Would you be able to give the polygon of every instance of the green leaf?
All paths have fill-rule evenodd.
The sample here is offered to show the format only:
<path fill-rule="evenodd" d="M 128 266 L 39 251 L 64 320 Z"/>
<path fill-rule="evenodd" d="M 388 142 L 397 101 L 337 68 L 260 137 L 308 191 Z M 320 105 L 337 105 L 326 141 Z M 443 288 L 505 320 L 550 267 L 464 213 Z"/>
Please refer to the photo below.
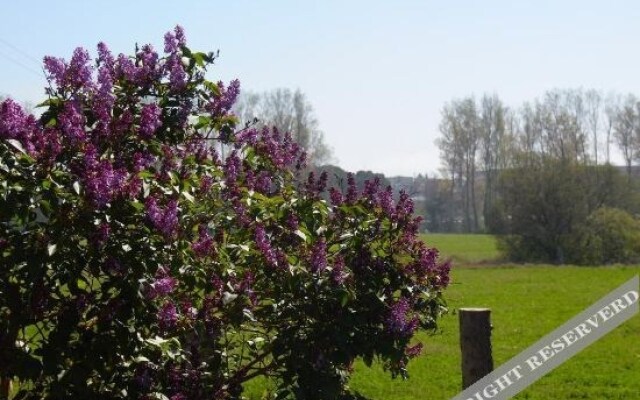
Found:
<path fill-rule="evenodd" d="M 57 249 L 57 245 L 55 244 L 49 244 L 47 247 L 47 252 L 49 256 L 51 256 L 55 253 Z"/>

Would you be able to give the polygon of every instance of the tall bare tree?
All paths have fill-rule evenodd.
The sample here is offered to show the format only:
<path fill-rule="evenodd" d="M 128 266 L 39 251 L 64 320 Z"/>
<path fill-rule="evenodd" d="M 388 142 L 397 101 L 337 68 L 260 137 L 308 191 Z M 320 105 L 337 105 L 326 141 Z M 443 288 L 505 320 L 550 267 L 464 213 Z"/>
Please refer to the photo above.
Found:
<path fill-rule="evenodd" d="M 260 125 L 275 126 L 280 132 L 290 132 L 295 141 L 301 145 L 307 151 L 310 162 L 314 165 L 321 165 L 332 160 L 332 151 L 325 141 L 324 134 L 319 128 L 319 124 L 312 106 L 303 92 L 298 89 L 294 91 L 287 88 L 280 88 L 260 93 L 248 92 L 242 94 L 235 110 L 242 122 L 251 122 L 255 117 Z"/>

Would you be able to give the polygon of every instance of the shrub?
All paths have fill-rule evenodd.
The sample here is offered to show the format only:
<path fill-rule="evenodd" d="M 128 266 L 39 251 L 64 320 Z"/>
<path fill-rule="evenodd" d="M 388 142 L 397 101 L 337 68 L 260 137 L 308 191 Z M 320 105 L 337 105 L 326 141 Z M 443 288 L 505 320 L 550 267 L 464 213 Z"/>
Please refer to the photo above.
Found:
<path fill-rule="evenodd" d="M 421 345 L 410 342 L 417 328 L 435 329 L 435 320 L 445 309 L 441 293 L 448 283 L 449 264 L 438 262 L 438 254 L 416 238 L 419 219 L 412 217 L 413 205 L 406 193 L 394 204 L 390 188 L 383 189 L 373 180 L 359 193 L 351 176 L 345 193 L 330 188 L 330 201 L 321 200 L 328 176 L 310 176 L 298 185 L 305 155 L 289 136 L 270 129 L 236 128 L 236 118 L 230 111 L 239 91 L 238 81 L 213 83 L 204 74 L 218 56 L 189 50 L 181 27 L 165 35 L 164 55 L 145 45 L 132 56 L 114 56 L 100 43 L 95 65 L 86 50 L 77 49 L 69 62 L 52 56 L 44 59 L 50 82 L 41 117 L 29 115 L 10 99 L 0 105 L 0 378 L 19 380 L 18 398 L 172 399 L 240 398 L 243 383 L 258 375 L 274 378 L 278 384 L 278 398 L 332 399 L 347 395 L 347 383 L 353 362 L 379 360 L 393 376 L 406 376 L 406 363 L 420 352 Z"/>
<path fill-rule="evenodd" d="M 579 264 L 589 264 L 593 265 L 619 263 L 635 263 L 640 262 L 640 221 L 624 210 L 609 208 L 600 208 L 590 215 L 578 231 L 575 240 L 572 244 L 570 256 L 572 262 Z"/>

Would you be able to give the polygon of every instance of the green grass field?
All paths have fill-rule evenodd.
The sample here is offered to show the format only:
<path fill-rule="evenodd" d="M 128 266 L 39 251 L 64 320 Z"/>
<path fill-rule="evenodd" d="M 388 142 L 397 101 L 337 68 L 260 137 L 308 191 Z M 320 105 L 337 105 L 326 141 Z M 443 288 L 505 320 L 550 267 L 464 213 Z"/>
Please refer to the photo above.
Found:
<path fill-rule="evenodd" d="M 628 267 L 513 266 L 503 265 L 496 267 L 485 265 L 466 268 L 463 263 L 487 263 L 500 258 L 492 237 L 484 235 L 427 235 L 425 239 L 429 245 L 439 247 L 444 255 L 453 258 L 452 283 L 446 293 L 451 312 L 441 320 L 439 333 L 432 336 L 422 334 L 417 337 L 426 344 L 424 354 L 409 365 L 410 380 L 392 380 L 378 368 L 370 369 L 358 363 L 351 384 L 353 389 L 372 399 L 406 400 L 413 399 L 450 399 L 461 390 L 459 337 L 456 310 L 461 307 L 490 307 L 492 311 L 494 365 L 499 366 L 583 310 L 601 297 L 640 272 L 640 266 Z M 640 317 L 636 316 L 535 383 L 519 395 L 516 399 L 640 399 Z M 256 384 L 248 386 L 247 397 L 259 400 L 263 385 Z"/>
<path fill-rule="evenodd" d="M 496 240 L 494 236 L 490 235 L 446 234 L 426 234 L 421 237 L 429 247 L 435 247 L 439 249 L 443 257 L 452 259 L 457 264 L 468 264 L 495 263 L 500 260 L 500 254 L 497 248 Z"/>

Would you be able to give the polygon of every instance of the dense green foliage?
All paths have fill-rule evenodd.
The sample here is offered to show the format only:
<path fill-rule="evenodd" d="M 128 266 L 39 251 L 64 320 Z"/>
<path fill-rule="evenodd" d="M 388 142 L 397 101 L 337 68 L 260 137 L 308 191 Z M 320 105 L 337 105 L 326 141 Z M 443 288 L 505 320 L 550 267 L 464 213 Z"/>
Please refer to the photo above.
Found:
<path fill-rule="evenodd" d="M 523 160 L 520 167 L 503 171 L 500 180 L 499 196 L 495 204 L 500 213 L 499 231 L 506 233 L 499 238 L 501 248 L 512 261 L 523 262 L 580 263 L 587 261 L 579 254 L 589 250 L 579 246 L 588 246 L 588 242 L 575 239 L 579 232 L 584 236 L 586 229 L 599 229 L 592 223 L 587 224 L 587 218 L 594 212 L 603 207 L 610 207 L 633 211 L 638 208 L 637 191 L 629 180 L 611 166 L 585 166 L 577 163 L 548 158 L 528 158 Z M 613 260 L 602 260 L 609 263 Z M 614 260 L 621 260 L 618 256 Z"/>
<path fill-rule="evenodd" d="M 578 230 L 570 247 L 571 254 L 570 261 L 579 264 L 586 264 L 593 265 L 617 263 L 640 263 L 640 220 L 627 212 L 619 209 L 601 208 L 591 214 Z"/>

